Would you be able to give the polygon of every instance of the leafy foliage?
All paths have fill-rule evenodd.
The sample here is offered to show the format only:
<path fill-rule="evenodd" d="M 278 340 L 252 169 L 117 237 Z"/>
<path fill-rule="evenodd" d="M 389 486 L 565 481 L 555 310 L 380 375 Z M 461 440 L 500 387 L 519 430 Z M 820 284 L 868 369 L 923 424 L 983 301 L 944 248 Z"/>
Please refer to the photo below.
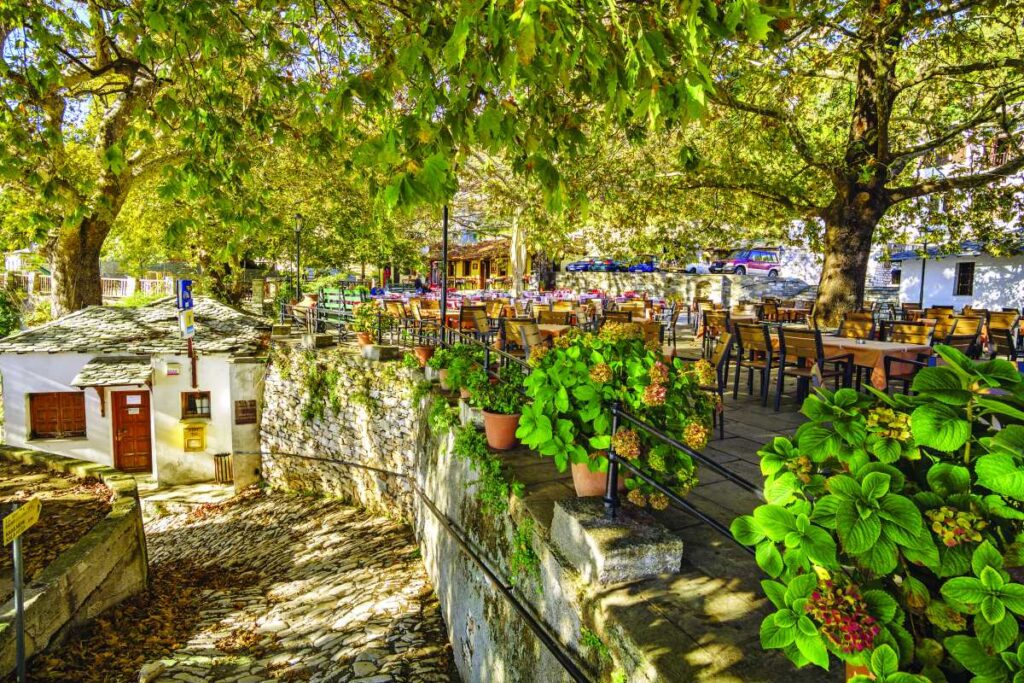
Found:
<path fill-rule="evenodd" d="M 799 428 L 793 440 L 778 436 L 760 451 L 766 503 L 732 523 L 732 533 L 743 544 L 755 546 L 757 563 L 771 578 L 761 583 L 776 610 L 762 622 L 761 645 L 782 650 L 799 666 L 811 663 L 828 669 L 830 654 L 868 667 L 879 681 L 956 680 L 962 666 L 983 681 L 1012 681 L 1019 670 L 1020 617 L 1024 615 L 1024 586 L 1019 582 L 1024 561 L 1024 386 L 1013 364 L 999 360 L 976 364 L 953 348 L 938 346 L 946 365 L 923 369 L 913 380 L 914 396 L 861 395 L 852 390 L 820 391 L 805 401 L 802 411 L 810 420 Z"/>
<path fill-rule="evenodd" d="M 700 388 L 697 369 L 676 359 L 671 367 L 664 362 L 659 348 L 648 348 L 638 325 L 608 323 L 599 334 L 572 332 L 556 339 L 554 347 L 533 358 L 535 367 L 524 383 L 532 404 L 524 406 L 517 436 L 527 446 L 553 459 L 562 472 L 571 463 L 585 463 L 593 470 L 607 469 L 607 450 L 615 443 L 616 453 L 644 468 L 651 476 L 685 495 L 695 483 L 695 465 L 688 454 L 673 449 L 638 430 L 621 429 L 613 437 L 610 405 L 617 402 L 630 413 L 696 449 L 704 448 L 709 436 L 713 398 Z M 626 483 L 638 491 L 630 499 L 639 504 L 650 494 L 652 504 L 663 502 L 659 494 L 653 494 L 635 480 Z"/>
<path fill-rule="evenodd" d="M 481 371 L 468 384 L 472 404 L 488 412 L 506 415 L 519 414 L 524 402 L 523 386 L 524 376 L 518 365 L 511 364 L 499 369 L 497 381 L 491 381 L 487 374 Z"/>
<path fill-rule="evenodd" d="M 487 445 L 486 437 L 472 425 L 467 425 L 457 431 L 453 447 L 453 453 L 468 460 L 472 469 L 478 476 L 475 488 L 483 509 L 488 514 L 500 514 L 507 511 L 510 495 L 522 496 L 524 485 L 514 480 L 510 483 L 504 476 L 502 461 L 491 452 Z"/>
<path fill-rule="evenodd" d="M 14 290 L 0 289 L 0 338 L 4 337 L 16 331 L 20 328 L 21 320 L 21 303 L 20 298 Z"/>

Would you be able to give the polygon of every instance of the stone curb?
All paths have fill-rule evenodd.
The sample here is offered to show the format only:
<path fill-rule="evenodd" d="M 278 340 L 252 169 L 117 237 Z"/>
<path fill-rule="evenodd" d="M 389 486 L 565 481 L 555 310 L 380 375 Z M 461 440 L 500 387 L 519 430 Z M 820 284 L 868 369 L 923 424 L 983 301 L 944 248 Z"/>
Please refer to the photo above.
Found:
<path fill-rule="evenodd" d="M 92 619 L 104 610 L 145 587 L 148 580 L 148 562 L 137 487 L 134 477 L 109 466 L 38 451 L 0 446 L 0 458 L 25 464 L 45 466 L 48 470 L 98 479 L 114 493 L 111 511 L 73 545 L 49 564 L 36 579 L 25 587 L 26 650 L 29 657 L 63 636 L 68 628 Z M 0 677 L 9 673 L 15 667 L 14 638 L 14 598 L 0 606 Z M 135 544 L 139 550 L 140 580 L 113 587 L 104 585 L 108 577 L 129 576 L 134 552 L 123 553 L 125 547 L 130 551 Z"/>

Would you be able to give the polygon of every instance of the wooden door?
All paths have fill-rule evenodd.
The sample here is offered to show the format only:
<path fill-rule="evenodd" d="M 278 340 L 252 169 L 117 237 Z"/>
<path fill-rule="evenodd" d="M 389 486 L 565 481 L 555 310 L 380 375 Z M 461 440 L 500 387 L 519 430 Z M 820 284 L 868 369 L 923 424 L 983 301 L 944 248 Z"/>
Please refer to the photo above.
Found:
<path fill-rule="evenodd" d="M 141 391 L 111 392 L 114 438 L 114 467 L 127 472 L 152 472 L 152 448 L 150 410 L 150 393 Z"/>

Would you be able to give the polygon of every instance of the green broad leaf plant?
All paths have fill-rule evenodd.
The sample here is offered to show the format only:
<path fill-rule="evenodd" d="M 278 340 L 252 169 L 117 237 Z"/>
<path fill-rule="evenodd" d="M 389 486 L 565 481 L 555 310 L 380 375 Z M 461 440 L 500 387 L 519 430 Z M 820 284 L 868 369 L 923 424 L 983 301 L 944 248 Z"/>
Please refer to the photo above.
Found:
<path fill-rule="evenodd" d="M 525 401 L 523 390 L 524 375 L 522 369 L 518 365 L 510 364 L 500 369 L 494 382 L 483 370 L 473 373 L 468 383 L 472 404 L 484 411 L 504 415 L 513 415 L 520 414 Z"/>
<path fill-rule="evenodd" d="M 367 333 L 375 334 L 379 325 L 381 329 L 387 330 L 396 322 L 396 318 L 381 308 L 374 302 L 366 302 L 356 306 L 353 315 L 353 320 L 350 326 L 354 332 Z"/>
<path fill-rule="evenodd" d="M 658 344 L 645 344 L 641 327 L 632 323 L 607 323 L 598 334 L 575 331 L 554 340 L 552 347 L 540 347 L 531 354 L 530 364 L 534 368 L 525 381 L 526 392 L 532 403 L 523 407 L 517 438 L 543 456 L 552 457 L 562 472 L 571 464 L 586 464 L 593 471 L 607 471 L 607 450 L 614 444 L 615 452 L 679 495 L 686 495 L 696 482 L 695 465 L 690 455 L 661 442 L 638 429 L 621 426 L 613 436 L 610 406 L 618 401 L 624 410 L 698 451 L 705 447 L 710 436 L 712 412 L 716 407 L 716 398 L 704 389 L 713 381 L 713 371 L 708 363 L 687 364 L 678 359 L 666 364 Z M 668 505 L 668 498 L 633 476 L 626 479 L 629 500 L 636 505 L 662 508 Z"/>
<path fill-rule="evenodd" d="M 760 633 L 763 648 L 782 650 L 798 667 L 812 664 L 828 669 L 831 655 L 871 672 L 854 678 L 858 681 L 971 681 L 975 683 L 1024 682 L 1024 654 L 1020 628 L 1024 607 L 1024 383 L 1015 365 L 1003 360 L 975 363 L 950 346 L 935 347 L 943 363 L 920 371 L 912 382 L 912 396 L 820 390 L 805 400 L 801 411 L 808 419 L 791 439 L 778 436 L 760 450 L 766 503 L 734 521 L 730 530 L 739 542 L 755 548 L 757 563 L 770 577 L 761 584 L 775 610 L 763 620 Z"/>

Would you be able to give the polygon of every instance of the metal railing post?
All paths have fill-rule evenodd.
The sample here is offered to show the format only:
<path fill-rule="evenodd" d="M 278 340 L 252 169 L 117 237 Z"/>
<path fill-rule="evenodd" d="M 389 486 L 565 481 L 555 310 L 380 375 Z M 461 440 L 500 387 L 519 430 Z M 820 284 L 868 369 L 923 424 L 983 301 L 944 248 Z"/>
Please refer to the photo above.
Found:
<path fill-rule="evenodd" d="M 617 515 L 617 510 L 621 505 L 618 494 L 618 460 L 613 443 L 610 443 L 608 450 L 608 464 L 604 502 L 606 516 L 610 519 L 615 519 Z M 619 411 L 620 407 L 619 402 L 613 402 L 612 407 L 612 419 L 611 434 L 613 438 L 618 428 Z"/>
<path fill-rule="evenodd" d="M 377 329 L 376 338 L 377 344 L 382 344 L 382 315 L 379 310 L 377 313 Z"/>

